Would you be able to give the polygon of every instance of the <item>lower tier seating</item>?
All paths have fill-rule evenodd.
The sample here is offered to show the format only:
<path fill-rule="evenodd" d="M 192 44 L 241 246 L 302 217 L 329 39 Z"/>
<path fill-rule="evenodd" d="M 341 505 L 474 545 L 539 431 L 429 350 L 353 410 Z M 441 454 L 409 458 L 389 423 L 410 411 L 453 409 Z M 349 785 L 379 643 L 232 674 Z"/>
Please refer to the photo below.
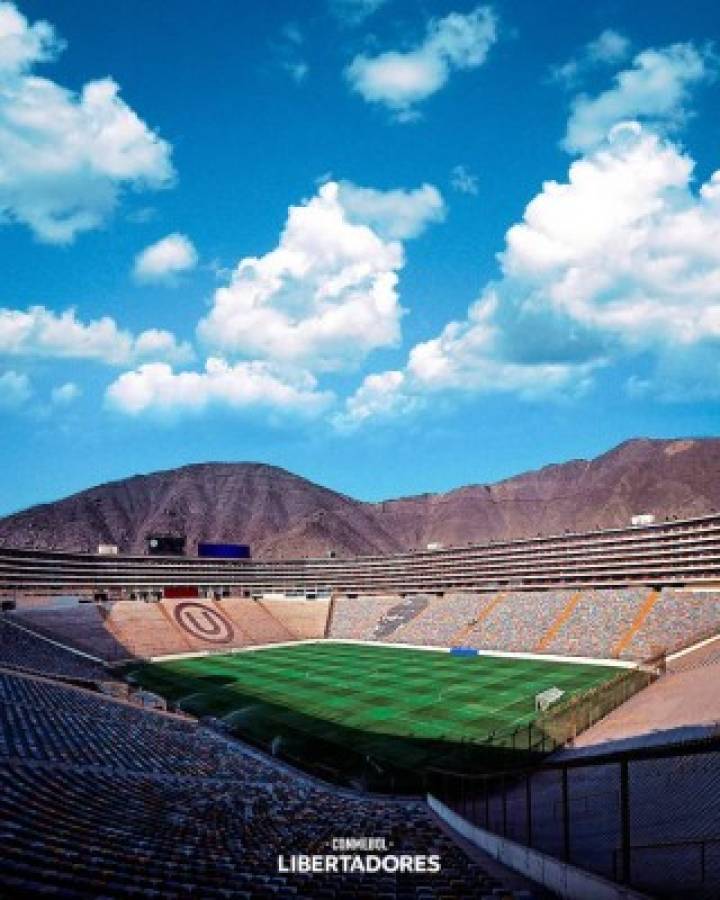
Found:
<path fill-rule="evenodd" d="M 436 827 L 423 802 L 358 797 L 323 786 L 188 721 L 142 710 L 40 679 L 0 671 L 0 709 L 3 715 L 0 748 L 0 882 L 10 896 L 60 896 L 64 898 L 128 897 L 277 898 L 458 898 L 513 897 Z M 395 854 L 439 854 L 442 866 L 441 873 L 302 875 L 278 871 L 277 855 L 328 853 L 332 837 L 383 836 Z"/>
<path fill-rule="evenodd" d="M 527 652 L 598 658 L 646 659 L 661 652 L 671 653 L 720 632 L 720 592 L 683 590 L 667 588 L 657 591 L 648 586 L 580 591 L 572 590 L 482 593 L 460 592 L 429 598 L 425 595 L 408 595 L 405 599 L 381 597 L 338 598 L 334 602 L 328 637 L 338 639 L 349 638 L 442 647 L 463 645 L 485 650 Z"/>
<path fill-rule="evenodd" d="M 108 677 L 101 664 L 73 653 L 7 621 L 0 620 L 0 666 L 7 666 L 34 672 L 64 677 L 91 680 L 103 680 Z"/>

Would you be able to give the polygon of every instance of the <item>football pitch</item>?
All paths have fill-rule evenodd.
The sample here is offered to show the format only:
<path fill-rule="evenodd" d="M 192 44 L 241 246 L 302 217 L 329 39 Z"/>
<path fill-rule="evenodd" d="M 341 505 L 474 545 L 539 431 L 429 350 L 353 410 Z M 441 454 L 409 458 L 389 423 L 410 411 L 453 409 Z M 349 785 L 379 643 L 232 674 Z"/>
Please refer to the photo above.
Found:
<path fill-rule="evenodd" d="M 303 766 L 347 782 L 362 773 L 379 775 L 384 771 L 415 773 L 428 766 L 457 764 L 489 739 L 530 723 L 535 718 L 534 695 L 552 686 L 564 690 L 566 698 L 617 676 L 618 668 L 551 661 L 484 656 L 460 657 L 445 653 L 402 648 L 321 642 L 146 664 L 132 668 L 132 679 L 193 715 L 221 718 L 232 733 Z"/>

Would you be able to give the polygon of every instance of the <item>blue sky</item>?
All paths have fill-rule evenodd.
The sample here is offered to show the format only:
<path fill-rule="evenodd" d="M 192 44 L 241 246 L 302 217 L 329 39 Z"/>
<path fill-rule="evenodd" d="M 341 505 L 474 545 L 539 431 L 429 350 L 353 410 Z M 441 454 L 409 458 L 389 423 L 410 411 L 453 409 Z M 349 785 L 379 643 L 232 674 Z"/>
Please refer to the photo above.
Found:
<path fill-rule="evenodd" d="M 156 4 L 135 0 L 65 3 L 0 1 L 0 249 L 3 273 L 0 307 L 0 514 L 125 475 L 206 460 L 271 462 L 364 500 L 439 490 L 497 479 L 552 462 L 595 455 L 632 436 L 716 435 L 720 386 L 720 191 L 719 57 L 720 15 L 715 2 L 661 3 L 426 0 L 314 0 Z"/>

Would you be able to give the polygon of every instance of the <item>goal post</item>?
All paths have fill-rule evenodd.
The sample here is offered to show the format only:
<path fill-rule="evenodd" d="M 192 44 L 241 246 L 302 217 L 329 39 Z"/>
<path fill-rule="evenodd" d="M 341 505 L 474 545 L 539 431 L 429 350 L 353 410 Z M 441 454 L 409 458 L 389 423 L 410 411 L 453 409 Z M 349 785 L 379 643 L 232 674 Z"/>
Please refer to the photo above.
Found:
<path fill-rule="evenodd" d="M 552 705 L 558 702 L 565 694 L 566 692 L 556 687 L 552 687 L 539 693 L 535 697 L 535 712 L 545 712 Z"/>

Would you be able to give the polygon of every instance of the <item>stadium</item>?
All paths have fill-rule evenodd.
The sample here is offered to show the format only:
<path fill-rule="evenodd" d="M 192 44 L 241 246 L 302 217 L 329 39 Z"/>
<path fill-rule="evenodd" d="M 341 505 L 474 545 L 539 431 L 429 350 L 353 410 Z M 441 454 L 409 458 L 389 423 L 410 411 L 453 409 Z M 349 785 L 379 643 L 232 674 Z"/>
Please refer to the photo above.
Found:
<path fill-rule="evenodd" d="M 131 557 L 104 546 L 95 554 L 0 548 L 0 621 L 3 883 L 16 895 L 264 897 L 715 897 L 720 889 L 719 739 L 710 723 L 720 654 L 720 515 L 656 522 L 643 517 L 623 528 L 374 557 L 255 561 L 245 549 L 223 544 L 186 557 L 182 547 L 148 538 L 148 555 Z M 308 873 L 297 859 L 331 856 L 339 838 L 369 837 L 401 858 L 425 860 L 418 869 Z M 427 854 L 440 859 L 440 872 L 427 867 Z M 373 854 L 358 855 L 362 868 Z"/>

